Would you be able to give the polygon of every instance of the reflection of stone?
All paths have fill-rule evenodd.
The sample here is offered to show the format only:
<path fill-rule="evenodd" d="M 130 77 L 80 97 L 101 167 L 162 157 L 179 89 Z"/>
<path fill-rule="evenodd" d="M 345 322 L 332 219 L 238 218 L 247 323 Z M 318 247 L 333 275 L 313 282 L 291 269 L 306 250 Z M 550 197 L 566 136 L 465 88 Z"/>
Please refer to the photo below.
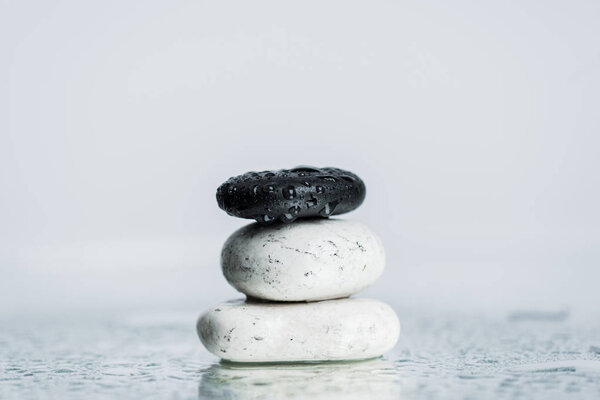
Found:
<path fill-rule="evenodd" d="M 400 380 L 398 372 L 390 361 L 380 358 L 370 360 L 353 362 L 337 362 L 310 364 L 243 364 L 222 362 L 214 365 L 203 372 L 199 390 L 199 399 L 309 399 L 313 400 L 326 399 L 341 399 L 346 400 L 370 398 L 384 399 L 398 399 L 400 395 Z"/>

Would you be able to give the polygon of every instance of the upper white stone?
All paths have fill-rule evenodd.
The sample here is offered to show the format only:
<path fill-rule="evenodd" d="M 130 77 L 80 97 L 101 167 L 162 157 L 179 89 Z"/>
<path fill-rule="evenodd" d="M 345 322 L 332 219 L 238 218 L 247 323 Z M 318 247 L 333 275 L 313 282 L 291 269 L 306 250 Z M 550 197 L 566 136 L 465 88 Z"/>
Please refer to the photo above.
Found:
<path fill-rule="evenodd" d="M 345 297 L 358 292 L 373 283 L 382 273 L 385 263 L 385 255 L 380 239 L 365 226 L 357 222 L 338 219 L 311 219 L 297 221 L 293 223 L 263 226 L 255 223 L 246 226 L 233 233 L 226 242 L 222 250 L 221 261 L 223 273 L 230 284 L 243 293 L 258 298 L 277 301 L 313 301 Z"/>

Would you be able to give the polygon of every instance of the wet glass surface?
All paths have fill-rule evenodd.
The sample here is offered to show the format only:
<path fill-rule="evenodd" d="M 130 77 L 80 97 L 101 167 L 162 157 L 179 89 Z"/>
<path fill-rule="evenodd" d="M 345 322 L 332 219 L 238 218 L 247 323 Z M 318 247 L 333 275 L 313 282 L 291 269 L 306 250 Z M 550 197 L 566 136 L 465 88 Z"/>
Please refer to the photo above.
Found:
<path fill-rule="evenodd" d="M 418 312 L 397 310 L 404 327 L 400 341 L 395 349 L 384 357 L 360 362 L 310 364 L 259 365 L 223 363 L 203 349 L 194 331 L 196 311 L 134 313 L 130 315 L 85 315 L 54 317 L 24 317 L 0 320 L 0 399 L 33 398 L 92 398 L 257 399 L 308 398 L 312 399 L 485 398 L 521 398 L 525 399 L 598 398 L 600 390 L 600 321 L 583 318 L 577 321 L 563 313 L 536 313 L 504 314 L 496 316 L 452 313 L 428 310 Z"/>

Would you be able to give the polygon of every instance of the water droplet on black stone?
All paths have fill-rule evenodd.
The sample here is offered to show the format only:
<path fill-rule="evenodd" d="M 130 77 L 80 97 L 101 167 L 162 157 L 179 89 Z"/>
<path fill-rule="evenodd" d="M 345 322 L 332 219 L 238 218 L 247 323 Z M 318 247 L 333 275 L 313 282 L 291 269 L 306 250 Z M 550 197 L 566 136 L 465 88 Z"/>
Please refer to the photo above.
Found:
<path fill-rule="evenodd" d="M 294 199 L 296 196 L 296 192 L 294 186 L 288 186 L 282 190 L 283 194 L 283 197 L 288 200 Z"/>
<path fill-rule="evenodd" d="M 327 217 L 331 215 L 335 209 L 336 205 L 337 207 L 338 202 L 328 202 L 330 203 L 326 203 L 324 208 L 320 210 L 319 214 L 323 217 Z"/>
<path fill-rule="evenodd" d="M 290 170 L 291 172 L 302 173 L 316 173 L 321 172 L 320 170 L 312 167 L 306 166 L 299 166 Z"/>
<path fill-rule="evenodd" d="M 337 182 L 337 179 L 335 177 L 331 176 L 319 176 L 320 179 L 330 182 Z"/>
<path fill-rule="evenodd" d="M 318 185 L 317 187 L 316 185 L 316 191 L 319 195 L 320 194 L 324 193 L 324 189 L 323 187 Z"/>
<path fill-rule="evenodd" d="M 288 209 L 289 213 L 295 216 L 296 215 L 301 211 L 299 210 L 301 210 L 299 206 L 295 206 Z"/>
<path fill-rule="evenodd" d="M 288 213 L 286 213 L 282 216 L 284 216 L 284 222 L 290 222 L 294 220 L 295 218 L 292 214 Z"/>
<path fill-rule="evenodd" d="M 318 202 L 317 198 L 311 195 L 311 198 L 306 202 L 306 206 L 309 208 L 312 208 L 317 206 Z"/>

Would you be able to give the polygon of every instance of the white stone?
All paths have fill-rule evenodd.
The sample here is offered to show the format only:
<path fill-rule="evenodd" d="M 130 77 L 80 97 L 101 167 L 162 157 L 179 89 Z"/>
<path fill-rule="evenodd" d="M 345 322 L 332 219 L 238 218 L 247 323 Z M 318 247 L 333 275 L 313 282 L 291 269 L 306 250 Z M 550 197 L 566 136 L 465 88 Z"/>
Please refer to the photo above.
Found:
<path fill-rule="evenodd" d="M 198 333 L 202 342 L 210 352 L 226 360 L 238 362 L 281 362 L 304 361 L 345 360 L 365 359 L 379 356 L 391 349 L 397 341 L 400 330 L 399 322 L 393 310 L 386 304 L 376 300 L 359 298 L 350 298 L 309 303 L 281 303 L 233 301 L 216 306 L 202 315 L 197 324 Z"/>
<path fill-rule="evenodd" d="M 246 226 L 233 233 L 226 242 L 222 250 L 221 261 L 223 273 L 230 284 L 242 293 L 258 298 L 277 301 L 312 301 L 345 297 L 356 293 L 373 283 L 382 274 L 385 264 L 385 254 L 380 239 L 365 226 L 357 222 L 338 219 L 313 219 L 297 221 L 293 223 L 263 226 L 255 223 Z"/>

